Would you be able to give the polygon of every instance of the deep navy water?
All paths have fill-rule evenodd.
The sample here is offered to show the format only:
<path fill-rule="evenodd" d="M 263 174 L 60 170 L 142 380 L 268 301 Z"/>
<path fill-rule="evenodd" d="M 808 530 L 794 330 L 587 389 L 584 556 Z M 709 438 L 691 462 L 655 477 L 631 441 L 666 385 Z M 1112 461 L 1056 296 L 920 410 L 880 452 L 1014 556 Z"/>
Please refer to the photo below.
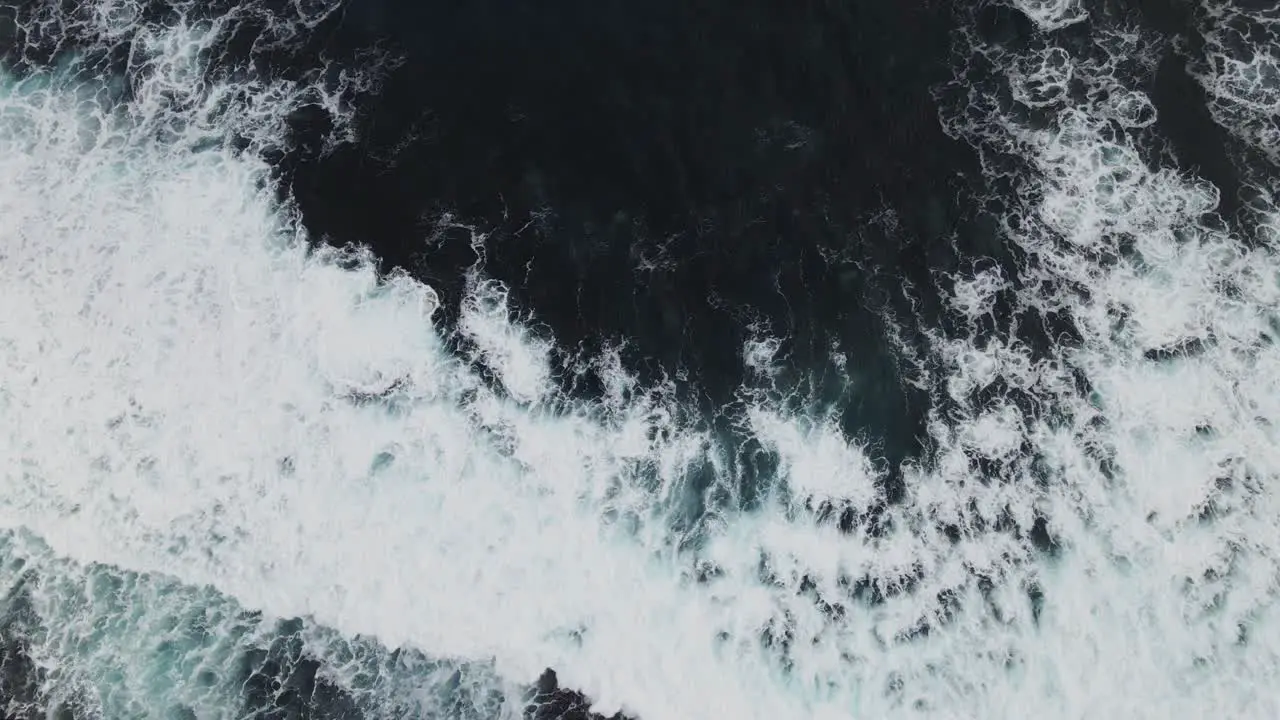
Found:
<path fill-rule="evenodd" d="M 879 436 L 891 466 L 911 451 L 921 413 L 920 400 L 900 386 L 877 319 L 880 304 L 902 302 L 894 288 L 903 274 L 927 289 L 932 268 L 960 262 L 948 238 L 973 217 L 973 153 L 942 133 L 930 89 L 948 76 L 950 9 L 944 2 L 900 3 L 469 2 L 453 4 L 354 4 L 333 30 L 335 42 L 358 46 L 379 38 L 405 51 L 407 60 L 360 112 L 360 142 L 324 158 L 289 167 L 291 185 L 311 229 L 339 243 L 368 242 L 388 265 L 404 267 L 432 284 L 456 308 L 466 269 L 477 261 L 469 228 L 485 233 L 484 267 L 566 347 L 589 351 L 625 339 L 629 364 L 644 377 L 674 376 L 711 411 L 728 401 L 744 379 L 740 348 L 753 327 L 785 336 L 806 393 L 842 405 L 847 427 Z M 834 344 L 866 360 L 862 385 L 855 390 L 824 387 L 822 371 Z M 446 216 L 456 224 L 422 240 Z"/>

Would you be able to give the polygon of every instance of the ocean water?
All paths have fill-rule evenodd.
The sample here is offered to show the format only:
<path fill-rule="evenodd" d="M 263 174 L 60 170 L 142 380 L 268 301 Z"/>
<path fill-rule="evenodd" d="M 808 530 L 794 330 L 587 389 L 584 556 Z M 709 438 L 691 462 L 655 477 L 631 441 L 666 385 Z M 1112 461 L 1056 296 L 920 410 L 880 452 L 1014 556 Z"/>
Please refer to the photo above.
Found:
<path fill-rule="evenodd" d="M 1066 0 L 734 3 L 312 0 L 7 2 L 0 11 L 0 716 L 8 718 L 249 718 L 688 719 L 1280 717 L 1280 490 L 1280 125 L 1280 15 L 1265 2 Z"/>

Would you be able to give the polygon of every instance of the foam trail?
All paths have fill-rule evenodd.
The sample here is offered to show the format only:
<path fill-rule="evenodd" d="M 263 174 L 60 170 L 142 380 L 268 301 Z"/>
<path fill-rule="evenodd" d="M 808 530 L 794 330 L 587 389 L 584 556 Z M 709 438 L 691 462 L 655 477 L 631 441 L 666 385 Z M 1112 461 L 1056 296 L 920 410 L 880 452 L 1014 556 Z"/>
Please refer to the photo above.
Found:
<path fill-rule="evenodd" d="M 1253 8 L 1234 3 L 1206 0 L 1195 5 L 1199 28 L 1205 42 L 1198 55 L 1192 57 L 1190 67 L 1210 98 L 1209 107 L 1218 123 L 1275 162 L 1280 161 L 1280 131 L 1273 119 L 1280 114 L 1280 12 L 1261 4 Z"/>
<path fill-rule="evenodd" d="M 163 578 L 97 565 L 81 565 L 53 556 L 48 548 L 25 533 L 0 534 L 5 563 L 0 568 L 5 643 L 24 646 L 40 677 L 41 695 L 24 698 L 9 696 L 9 717 L 42 717 L 39 707 L 64 709 L 76 717 L 242 717 L 302 710 L 314 717 L 449 717 L 485 719 L 519 716 L 519 689 L 497 678 L 489 665 L 433 660 L 413 651 L 392 653 L 371 640 L 346 638 L 328 629 L 294 619 L 281 622 L 243 608 L 225 596 Z"/>
<path fill-rule="evenodd" d="M 290 214 L 262 189 L 269 169 L 261 162 L 207 144 L 225 117 L 240 119 L 238 130 L 270 130 L 298 99 L 284 86 L 247 93 L 260 126 L 243 119 L 244 106 L 214 113 L 193 100 L 185 135 L 152 133 L 174 113 L 167 92 L 188 92 L 197 75 L 184 62 L 210 31 L 179 25 L 153 38 L 155 54 L 124 113 L 73 96 L 74 78 L 45 78 L 42 88 L 9 82 L 4 95 L 0 211 L 5 214 L 2 337 L 6 412 L 15 418 L 0 445 L 8 469 L 0 525 L 32 529 L 62 555 L 207 584 L 276 616 L 308 615 L 345 632 L 372 634 L 391 647 L 410 642 L 439 656 L 495 658 L 506 676 L 532 680 L 549 664 L 598 700 L 652 717 L 787 716 L 796 708 L 761 666 L 719 664 L 710 634 L 689 631 L 709 625 L 710 603 L 682 585 L 676 567 L 654 564 L 644 549 L 601 529 L 593 496 L 621 513 L 636 512 L 618 475 L 633 459 L 656 460 L 665 486 L 680 472 L 682 443 L 653 450 L 650 431 L 668 421 L 636 405 L 610 429 L 580 418 L 544 415 L 493 393 L 445 351 L 430 318 L 436 302 L 430 290 L 399 275 L 381 282 L 359 255 L 306 251 Z M 463 324 L 480 342 L 485 361 L 528 401 L 541 390 L 536 372 L 514 384 L 510 367 L 530 354 L 487 299 L 471 306 Z"/>
<path fill-rule="evenodd" d="M 1215 190 L 1188 176 L 1146 166 L 1138 154 L 1154 119 L 1136 85 L 1149 49 L 1140 33 L 1098 25 L 1082 47 L 1045 34 L 1017 54 L 961 37 L 960 60 L 994 64 L 1002 78 L 958 78 L 971 105 L 943 119 L 990 158 L 1001 153 L 1021 159 L 1004 233 L 1027 259 L 1015 278 L 993 271 L 953 279 L 956 332 L 935 331 L 917 380 L 934 390 L 930 457 L 904 468 L 908 497 L 886 509 L 872 454 L 824 415 L 795 413 L 783 390 L 744 393 L 731 418 L 777 462 L 777 479 L 748 511 L 733 499 L 741 467 L 663 388 L 641 388 L 607 355 L 594 361 L 607 393 L 598 405 L 576 405 L 557 393 L 547 343 L 522 328 L 502 289 L 476 272 L 459 326 L 473 353 L 467 363 L 445 350 L 432 290 L 402 275 L 378 279 L 366 253 L 307 249 L 292 208 L 276 203 L 261 149 L 278 143 L 289 111 L 320 96 L 340 118 L 347 89 L 209 77 L 198 53 L 225 27 L 180 22 L 146 29 L 126 106 L 85 80 L 86 66 L 4 83 L 0 96 L 0 406 L 10 421 L 0 433 L 0 527 L 14 529 L 4 557 L 33 557 L 51 579 L 110 572 L 184 596 L 207 584 L 217 590 L 190 602 L 302 618 L 333 642 L 358 635 L 493 669 L 492 688 L 533 680 L 548 665 L 607 712 L 621 707 L 642 718 L 1011 717 L 1276 717 L 1280 707 L 1266 692 L 1280 671 L 1280 627 L 1272 609 L 1277 580 L 1276 424 L 1280 357 L 1275 345 L 1280 268 L 1275 235 L 1247 247 L 1200 220 L 1216 203 Z M 974 329 L 1003 293 L 1027 316 L 1062 313 L 1081 340 L 1033 349 L 1012 331 L 983 338 Z M 110 692 L 79 649 L 57 654 L 85 693 Z M 1000 109 L 1000 93 L 1032 99 L 1049 122 L 1029 123 Z M 682 523 L 705 467 L 712 476 L 691 543 Z M 766 338 L 743 350 L 767 376 L 777 345 Z M 1084 101 L 1047 91 L 1067 75 L 1091 89 Z M 213 691 L 202 707 L 213 717 L 234 716 Z M 247 136 L 251 152 L 233 153 L 221 140 Z M 831 509 L 854 519 L 844 532 L 830 519 Z"/>
<path fill-rule="evenodd" d="M 1216 190 L 1192 178 L 1145 167 L 1136 147 L 1154 116 L 1128 111 L 1147 102 L 1125 82 L 1149 61 L 1149 40 L 1131 28 L 1096 28 L 1090 45 L 1071 58 L 1050 40 L 1029 52 L 1054 63 L 1030 63 L 1093 83 L 1090 104 L 1072 107 L 1059 99 L 1051 128 L 1036 132 L 1004 118 L 1003 148 L 1029 157 L 1037 173 L 1026 194 L 1033 201 L 1014 238 L 1032 256 L 1024 300 L 1034 306 L 1065 309 L 1077 324 L 1084 343 L 1062 358 L 1082 370 L 1093 390 L 1035 432 L 1066 484 L 1050 496 L 1051 522 L 1073 548 L 1047 576 L 1046 594 L 1063 599 L 1044 620 L 1059 627 L 1057 685 L 1068 696 L 1089 691 L 1101 706 L 1152 717 L 1178 712 L 1223 712 L 1240 717 L 1268 717 L 1276 704 L 1252 689 L 1274 681 L 1277 670 L 1276 626 L 1269 610 L 1276 583 L 1274 497 L 1267 487 L 1279 468 L 1272 433 L 1276 355 L 1269 330 L 1277 306 L 1275 234 L 1252 250 L 1200 220 L 1217 202 Z M 1195 687 L 1204 704 L 1194 711 L 1154 697 L 1159 691 L 1186 703 L 1179 684 Z M 1118 634 L 1068 633 L 1069 627 L 1126 628 Z M 1150 688 L 1152 695 L 1123 700 L 1124 687 Z M 1087 579 L 1093 586 L 1088 593 L 1059 583 Z M 1090 668 L 1088 657 L 1125 659 Z M 1044 288 L 1064 285 L 1076 292 L 1045 294 Z M 1115 122 L 1128 131 L 1117 138 Z"/>
<path fill-rule="evenodd" d="M 1040 29 L 1046 31 L 1056 30 L 1082 22 L 1089 16 L 1081 0 L 1011 0 L 1010 4 L 1025 15 Z"/>

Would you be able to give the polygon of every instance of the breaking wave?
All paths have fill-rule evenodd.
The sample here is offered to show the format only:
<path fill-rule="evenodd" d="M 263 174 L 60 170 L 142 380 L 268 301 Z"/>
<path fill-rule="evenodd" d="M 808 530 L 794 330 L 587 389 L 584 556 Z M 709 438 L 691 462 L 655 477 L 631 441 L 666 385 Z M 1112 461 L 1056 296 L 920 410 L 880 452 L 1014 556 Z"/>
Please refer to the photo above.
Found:
<path fill-rule="evenodd" d="M 531 685 L 547 669 L 591 700 L 593 712 L 642 718 L 1037 717 L 1279 717 L 1280 627 L 1276 620 L 1280 399 L 1280 232 L 1274 200 L 1274 17 L 1207 3 L 1196 16 L 1205 43 L 1187 48 L 1128 18 L 1073 2 L 1017 2 L 1019 31 L 994 30 L 978 6 L 954 35 L 955 80 L 936 89 L 943 128 L 975 149 L 986 177 L 994 251 L 934 277 L 946 300 L 943 317 L 888 315 L 904 379 L 930 398 L 923 455 L 888 468 L 873 445 L 787 385 L 781 340 L 763 329 L 741 351 L 752 378 L 713 419 L 687 402 L 674 383 L 639 379 L 610 347 L 559 365 L 555 342 L 485 269 L 484 234 L 453 218 L 476 243 L 456 324 L 441 322 L 441 297 L 405 272 L 379 272 L 371 251 L 312 243 L 275 170 L 299 111 L 324 110 L 330 147 L 348 141 L 354 107 L 396 60 L 385 52 L 328 61 L 301 75 L 273 75 L 255 61 L 297 46 L 336 6 L 300 3 L 201 11 L 100 0 L 65 11 L 51 4 L 14 8 L 0 105 L 0 406 L 3 410 L 0 574 L 8 713 L 31 717 L 57 706 L 83 717 L 266 717 L 301 697 L 314 717 L 520 717 L 541 711 Z M 1221 192 L 1168 149 L 1149 87 L 1165 52 L 1183 52 L 1215 118 L 1237 141 L 1248 201 L 1237 216 L 1220 214 Z M 565 390 L 588 376 L 602 391 L 590 399 Z M 244 63 L 226 48 L 250 44 Z"/>

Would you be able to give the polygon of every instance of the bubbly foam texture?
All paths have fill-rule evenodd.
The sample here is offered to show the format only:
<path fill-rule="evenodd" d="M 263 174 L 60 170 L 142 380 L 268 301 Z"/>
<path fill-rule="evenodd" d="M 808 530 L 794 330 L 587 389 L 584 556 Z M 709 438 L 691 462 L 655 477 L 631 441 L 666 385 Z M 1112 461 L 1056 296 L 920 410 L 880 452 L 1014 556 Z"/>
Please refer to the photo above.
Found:
<path fill-rule="evenodd" d="M 712 606 L 682 584 L 676 567 L 654 563 L 643 545 L 601 525 L 605 514 L 633 533 L 657 532 L 641 522 L 664 492 L 674 492 L 692 434 L 671 432 L 669 414 L 640 400 L 619 408 L 607 422 L 539 410 L 536 400 L 551 391 L 538 349 L 508 318 L 495 285 L 478 281 L 461 325 L 508 393 L 498 393 L 446 352 L 431 318 L 436 302 L 431 290 L 400 275 L 380 281 L 361 252 L 306 251 L 289 210 L 272 203 L 265 163 L 208 144 L 223 115 L 196 100 L 227 89 L 183 85 L 196 76 L 185 64 L 212 30 L 178 26 L 160 42 L 130 107 L 117 111 L 82 101 L 70 76 L 6 87 L 3 124 L 4 300 L 13 306 L 3 321 L 6 411 L 16 418 L 0 446 L 9 465 L 0 524 L 31 529 L 64 556 L 207 584 L 276 616 L 309 615 L 344 632 L 371 634 L 392 647 L 408 642 L 438 656 L 496 660 L 505 676 L 530 681 L 549 665 L 600 701 L 655 717 L 786 712 L 791 703 L 763 668 L 717 663 L 707 617 Z M 298 102 L 288 87 L 239 88 L 245 103 L 225 113 L 241 127 L 271 127 Z M 634 465 L 654 487 L 646 492 L 627 474 Z M 170 101 L 175 88 L 193 93 L 188 104 Z M 156 136 L 157 125 L 185 130 Z"/>
<path fill-rule="evenodd" d="M 1169 169 L 1148 170 L 1137 153 L 1147 112 L 1132 113 L 1147 102 L 1128 87 L 1122 65 L 1150 66 L 1148 40 L 1135 30 L 1096 28 L 1091 46 L 1073 57 L 1049 38 L 1006 66 L 1014 85 L 1027 82 L 1017 68 L 1031 66 L 1089 81 L 1091 102 L 1080 106 L 1057 100 L 1050 128 L 1035 131 L 1006 118 L 992 118 L 1004 131 L 972 134 L 991 151 L 1015 153 L 1031 162 L 1034 181 L 1025 187 L 1026 211 L 1011 238 L 1030 256 L 1021 301 L 1031 307 L 1067 310 L 1082 338 L 1079 347 L 1060 352 L 1060 367 L 1037 367 L 1040 397 L 1059 407 L 1028 434 L 1055 470 L 1042 502 L 1053 526 L 1068 544 L 1060 562 L 1047 569 L 1046 604 L 1040 635 L 1059 633 L 1056 679 L 1063 691 L 1088 688 L 1094 707 L 1152 717 L 1182 712 L 1211 713 L 1215 704 L 1237 717 L 1266 717 L 1276 705 L 1252 689 L 1274 680 L 1278 667 L 1270 598 L 1276 586 L 1274 500 L 1266 485 L 1278 470 L 1273 441 L 1275 364 L 1276 236 L 1265 228 L 1253 249 L 1200 220 L 1217 205 L 1217 189 Z M 1077 367 L 1093 390 L 1084 398 L 1058 369 Z M 1056 584 L 1065 579 L 1093 586 L 1086 594 Z M 1079 289 L 1069 295 L 1044 292 L 1053 286 Z"/>
<path fill-rule="evenodd" d="M 1024 14 L 1041 30 L 1050 31 L 1076 24 L 1085 20 L 1087 16 L 1082 0 L 1010 0 L 1009 4 Z"/>
<path fill-rule="evenodd" d="M 1218 0 L 1204 0 L 1196 4 L 1199 29 L 1205 41 L 1202 53 L 1191 58 L 1191 67 L 1210 98 L 1209 107 L 1216 120 L 1236 136 L 1267 155 L 1273 163 L 1280 162 L 1280 128 L 1274 120 L 1280 113 L 1280 10 L 1263 3 L 1249 5 Z"/>
<path fill-rule="evenodd" d="M 378 279 L 366 252 L 306 249 L 295 212 L 276 202 L 259 150 L 278 142 L 288 112 L 321 96 L 339 119 L 365 78 L 328 86 L 220 79 L 202 71 L 200 52 L 220 31 L 213 23 L 133 28 L 127 5 L 100 4 L 95 33 L 147 38 L 127 105 L 115 104 L 75 68 L 5 85 L 0 93 L 0 406 L 11 420 L 0 434 L 0 526 L 33 533 L 61 558 L 40 560 L 50 578 L 123 577 L 143 588 L 169 587 L 179 605 L 262 610 L 268 618 L 304 617 L 333 643 L 360 634 L 440 658 L 476 661 L 481 684 L 507 690 L 550 667 L 607 713 L 622 708 L 643 718 L 991 717 L 1275 717 L 1280 626 L 1271 607 L 1277 576 L 1276 429 L 1280 414 L 1276 236 L 1246 247 L 1199 220 L 1216 203 L 1215 189 L 1171 170 L 1149 170 L 1137 155 L 1154 112 L 1118 65 L 1144 61 L 1147 39 L 1100 27 L 1090 47 L 1056 47 L 1051 33 L 1017 56 L 962 37 L 958 57 L 994 60 L 1007 90 L 1035 101 L 1051 122 L 1035 127 L 1000 112 L 976 83 L 967 94 L 978 112 L 948 115 L 948 128 L 984 152 L 1023 158 L 1005 231 L 1028 259 L 1015 278 L 993 270 L 956 278 L 951 309 L 972 331 L 932 331 L 931 357 L 912 359 L 919 382 L 935 391 L 927 459 L 904 468 L 907 498 L 876 516 L 883 495 L 872 453 L 824 418 L 789 411 L 784 392 L 744 392 L 731 418 L 777 460 L 777 480 L 757 503 L 740 502 L 735 457 L 662 387 L 639 387 L 610 352 L 582 363 L 606 388 L 599 403 L 575 404 L 557 391 L 548 340 L 531 332 L 498 285 L 476 268 L 458 327 L 470 357 L 455 357 L 434 319 L 435 293 L 401 274 Z M 36 637 L 39 652 L 108 706 L 159 715 L 181 689 L 168 680 L 119 682 L 84 645 Z M 1024 313 L 1064 313 L 1083 340 L 1034 351 L 1007 334 L 980 337 L 975 328 L 1007 291 Z M 167 609 L 144 590 L 107 609 L 42 610 L 48 623 L 136 613 L 138 643 L 111 656 L 116 668 L 159 650 L 142 644 Z M 1037 3 L 1027 11 L 1046 30 L 1061 26 L 1076 5 Z M 743 349 L 754 369 L 769 375 L 778 345 L 764 338 Z M 1069 75 L 1093 88 L 1082 105 L 1051 89 Z M 235 715 L 219 689 L 198 705 L 210 717 Z M 220 140 L 248 136 L 251 151 L 232 153 Z M 418 683 L 446 684 L 424 659 Z M 831 511 L 860 520 L 841 533 Z M 715 477 L 706 488 L 692 480 L 708 466 Z M 333 681 L 353 688 L 355 670 Z"/>
<path fill-rule="evenodd" d="M 0 567 L 0 586 L 7 639 L 27 642 L 33 662 L 46 674 L 41 706 L 71 708 L 76 717 L 237 717 L 270 707 L 282 696 L 295 695 L 300 700 L 331 704 L 327 709 L 336 717 L 346 703 L 382 718 L 453 717 L 482 720 L 519 716 L 520 689 L 494 675 L 491 664 L 431 659 L 415 651 L 392 653 L 371 639 L 350 638 L 313 623 L 274 620 L 246 610 L 227 597 L 168 579 L 100 565 L 83 565 L 53 556 L 45 545 L 25 533 L 0 533 L 5 562 Z M 29 717 L 21 703 L 32 700 L 10 698 L 10 716 Z"/>

